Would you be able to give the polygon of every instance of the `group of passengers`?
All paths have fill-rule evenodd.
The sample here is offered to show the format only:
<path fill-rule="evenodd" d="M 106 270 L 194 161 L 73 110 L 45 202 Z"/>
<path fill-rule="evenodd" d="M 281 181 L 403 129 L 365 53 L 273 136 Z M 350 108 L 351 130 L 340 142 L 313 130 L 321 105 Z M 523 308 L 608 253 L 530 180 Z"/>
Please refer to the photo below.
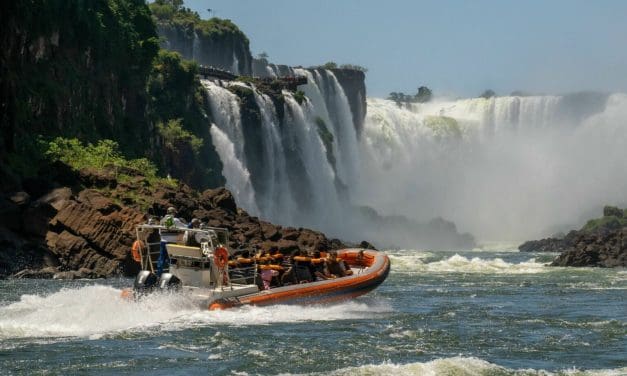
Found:
<path fill-rule="evenodd" d="M 325 254 L 318 251 L 310 253 L 298 249 L 287 255 L 277 251 L 272 254 L 265 252 L 252 253 L 245 250 L 234 253 L 229 262 L 231 278 L 233 282 L 239 282 L 238 279 L 243 279 L 250 284 L 250 273 L 241 273 L 245 271 L 254 272 L 255 264 L 260 277 L 256 282 L 260 288 L 267 289 L 274 287 L 284 286 L 338 278 L 354 274 L 348 263 L 338 257 L 337 251 L 331 251 Z"/>

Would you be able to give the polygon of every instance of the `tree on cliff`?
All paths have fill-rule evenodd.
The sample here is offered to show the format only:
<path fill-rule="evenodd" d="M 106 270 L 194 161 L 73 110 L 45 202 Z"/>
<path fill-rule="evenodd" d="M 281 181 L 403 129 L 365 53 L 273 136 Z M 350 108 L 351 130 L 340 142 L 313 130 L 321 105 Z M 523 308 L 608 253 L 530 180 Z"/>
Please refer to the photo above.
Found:
<path fill-rule="evenodd" d="M 261 61 L 264 64 L 269 64 L 269 56 L 267 52 L 263 51 L 257 55 L 257 60 Z"/>
<path fill-rule="evenodd" d="M 420 86 L 417 93 L 414 98 L 416 102 L 421 103 L 425 103 L 431 100 L 432 98 L 432 90 L 425 86 Z"/>
<path fill-rule="evenodd" d="M 486 89 L 480 96 L 481 98 L 485 98 L 486 99 L 491 98 L 496 96 L 496 94 L 493 90 L 489 89 Z"/>

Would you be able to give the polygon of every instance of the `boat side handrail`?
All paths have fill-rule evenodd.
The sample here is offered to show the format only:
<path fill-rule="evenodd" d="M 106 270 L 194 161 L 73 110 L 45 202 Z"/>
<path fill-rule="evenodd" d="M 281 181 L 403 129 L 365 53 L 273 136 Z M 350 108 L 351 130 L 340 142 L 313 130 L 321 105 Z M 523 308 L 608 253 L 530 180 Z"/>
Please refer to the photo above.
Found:
<path fill-rule="evenodd" d="M 257 279 L 257 273 L 258 273 L 256 264 L 246 267 L 229 268 L 230 274 L 229 278 L 231 284 L 249 284 L 248 282 L 251 278 L 253 282 Z M 237 273 L 243 275 L 237 277 L 232 274 Z"/>

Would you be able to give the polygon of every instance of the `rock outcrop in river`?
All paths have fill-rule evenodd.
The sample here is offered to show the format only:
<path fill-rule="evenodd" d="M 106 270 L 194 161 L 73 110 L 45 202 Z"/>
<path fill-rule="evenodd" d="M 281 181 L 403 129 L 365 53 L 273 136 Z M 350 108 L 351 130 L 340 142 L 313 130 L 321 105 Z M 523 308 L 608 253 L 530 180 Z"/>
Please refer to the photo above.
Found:
<path fill-rule="evenodd" d="M 570 231 L 565 237 L 554 237 L 538 240 L 528 241 L 518 247 L 521 252 L 562 252 L 552 263 L 551 266 L 569 266 L 582 267 L 586 266 L 605 267 L 627 267 L 627 219 L 624 211 L 615 207 L 608 206 L 604 207 L 604 217 L 591 220 L 581 229 L 577 231 Z"/>
<path fill-rule="evenodd" d="M 294 250 L 327 250 L 345 247 L 341 241 L 328 239 L 323 233 L 302 228 L 277 226 L 254 217 L 238 207 L 231 193 L 224 188 L 210 189 L 200 193 L 183 184 L 162 182 L 155 185 L 136 172 L 129 181 L 121 181 L 115 178 L 113 170 L 75 172 L 59 163 L 56 167 L 59 171 L 53 184 L 43 179 L 32 187 L 23 183 L 25 190 L 1 197 L 0 216 L 4 220 L 0 224 L 0 278 L 12 275 L 16 277 L 97 278 L 118 275 L 134 275 L 139 267 L 131 258 L 129 250 L 134 240 L 134 227 L 148 218 L 142 206 L 155 215 L 163 215 L 169 206 L 178 207 L 178 215 L 188 221 L 195 216 L 211 226 L 224 227 L 230 231 L 230 247 L 290 252 Z"/>

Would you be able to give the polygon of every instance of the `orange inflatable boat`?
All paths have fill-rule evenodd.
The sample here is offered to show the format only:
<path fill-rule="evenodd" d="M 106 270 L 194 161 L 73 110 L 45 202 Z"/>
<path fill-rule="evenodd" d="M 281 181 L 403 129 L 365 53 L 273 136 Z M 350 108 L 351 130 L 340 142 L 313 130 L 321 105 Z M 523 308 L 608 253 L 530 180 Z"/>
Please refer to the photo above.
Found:
<path fill-rule="evenodd" d="M 123 290 L 123 297 L 135 297 L 156 291 L 173 290 L 188 294 L 202 306 L 212 310 L 229 308 L 244 305 L 293 304 L 317 304 L 352 298 L 369 292 L 385 280 L 390 270 L 390 261 L 384 253 L 361 249 L 346 249 L 323 254 L 316 258 L 304 256 L 283 255 L 277 252 L 272 255 L 252 255 L 229 252 L 224 245 L 228 243 L 228 233 L 225 229 L 215 228 L 188 229 L 151 225 L 140 225 L 137 229 L 137 239 L 132 248 L 133 257 L 142 265 L 142 270 L 135 279 L 134 288 Z"/>

